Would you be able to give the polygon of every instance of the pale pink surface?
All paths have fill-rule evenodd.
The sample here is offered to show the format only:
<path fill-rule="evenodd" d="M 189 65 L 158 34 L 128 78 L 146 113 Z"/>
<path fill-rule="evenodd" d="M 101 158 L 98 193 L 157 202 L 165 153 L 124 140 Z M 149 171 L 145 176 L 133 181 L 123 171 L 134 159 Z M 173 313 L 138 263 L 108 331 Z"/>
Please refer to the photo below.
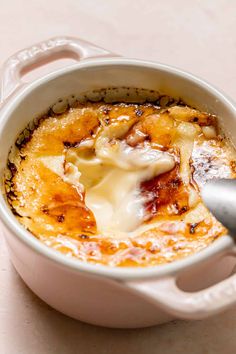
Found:
<path fill-rule="evenodd" d="M 180 67 L 201 76 L 222 89 L 235 100 L 235 62 L 236 52 L 235 39 L 236 23 L 235 18 L 236 2 L 219 0 L 214 1 L 164 1 L 166 2 L 132 0 L 106 1 L 82 1 L 70 0 L 57 2 L 53 0 L 49 1 L 11 1 L 1 4 L 0 22 L 1 53 L 0 64 L 10 55 L 20 49 L 47 38 L 58 35 L 71 35 L 81 37 L 110 50 L 127 56 L 159 61 Z M 112 330 L 93 327 L 70 319 L 51 309 L 39 300 L 25 287 L 12 267 L 2 238 L 0 238 L 1 247 L 0 268 L 0 353 L 14 354 L 23 353 L 117 353 L 194 353 L 236 353 L 236 340 L 234 327 L 236 323 L 236 309 L 232 309 L 226 313 L 208 320 L 195 322 L 178 322 L 142 330 Z"/>

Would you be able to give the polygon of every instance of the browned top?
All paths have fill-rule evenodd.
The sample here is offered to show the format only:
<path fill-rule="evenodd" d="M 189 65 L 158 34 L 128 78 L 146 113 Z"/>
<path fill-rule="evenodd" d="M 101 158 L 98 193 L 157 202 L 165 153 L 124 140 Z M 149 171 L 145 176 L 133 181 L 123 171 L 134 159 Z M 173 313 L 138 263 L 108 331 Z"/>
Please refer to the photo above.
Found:
<path fill-rule="evenodd" d="M 148 266 L 172 261 L 199 251 L 225 232 L 221 224 L 217 222 L 202 204 L 199 194 L 199 186 L 209 178 L 218 177 L 235 177 L 235 152 L 227 141 L 218 134 L 214 135 L 204 132 L 203 126 L 217 129 L 215 117 L 184 106 L 175 106 L 163 109 L 153 105 L 88 103 L 71 109 L 64 114 L 43 119 L 33 133 L 26 133 L 27 139 L 19 144 L 19 149 L 9 165 L 11 172 L 6 181 L 6 188 L 8 199 L 19 221 L 38 238 L 47 245 L 59 251 L 85 261 L 116 266 Z M 140 186 L 140 193 L 151 196 L 145 206 L 147 216 L 144 224 L 154 225 L 134 237 L 108 237 L 97 233 L 96 221 L 94 215 L 86 206 L 84 201 L 85 193 L 74 185 L 68 183 L 42 163 L 40 158 L 47 156 L 59 156 L 66 153 L 69 149 L 75 149 L 81 141 L 88 137 L 95 140 L 99 131 L 113 122 L 121 120 L 125 118 L 128 122 L 132 120 L 130 131 L 123 137 L 130 146 L 140 146 L 146 141 L 150 142 L 153 148 L 167 151 L 175 157 L 176 163 L 174 169 L 150 180 L 142 182 Z M 192 126 L 196 132 L 194 137 L 189 136 Z"/>

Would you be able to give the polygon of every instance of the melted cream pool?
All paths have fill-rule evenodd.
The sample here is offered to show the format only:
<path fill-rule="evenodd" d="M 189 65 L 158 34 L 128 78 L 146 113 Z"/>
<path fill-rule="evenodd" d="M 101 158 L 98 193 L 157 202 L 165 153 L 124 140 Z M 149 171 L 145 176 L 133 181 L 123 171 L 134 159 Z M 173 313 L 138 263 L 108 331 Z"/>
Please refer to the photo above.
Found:
<path fill-rule="evenodd" d="M 83 141 L 77 148 L 69 149 L 65 156 L 52 156 L 40 158 L 45 166 L 56 173 L 66 181 L 80 188 L 81 192 L 85 191 L 85 204 L 93 213 L 96 219 L 98 233 L 101 233 L 105 235 L 120 234 L 134 231 L 147 217 L 144 206 L 148 201 L 148 197 L 141 196 L 139 188 L 141 182 L 152 178 L 173 169 L 175 165 L 174 157 L 169 153 L 153 149 L 148 142 L 142 147 L 134 148 L 118 139 L 126 132 L 115 123 L 108 128 L 103 130 L 102 134 L 97 138 L 95 144 L 90 140 Z"/>

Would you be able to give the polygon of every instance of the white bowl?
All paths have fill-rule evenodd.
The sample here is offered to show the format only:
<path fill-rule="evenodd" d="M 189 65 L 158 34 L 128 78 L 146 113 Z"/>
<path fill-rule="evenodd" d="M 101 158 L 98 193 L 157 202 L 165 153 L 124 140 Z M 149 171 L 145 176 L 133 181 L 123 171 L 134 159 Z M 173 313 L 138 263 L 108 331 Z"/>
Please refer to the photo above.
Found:
<path fill-rule="evenodd" d="M 2 192 L 0 196 L 0 216 L 4 224 L 4 232 L 12 261 L 17 271 L 28 286 L 43 300 L 56 309 L 74 318 L 97 325 L 125 328 L 149 326 L 162 323 L 175 318 L 197 319 L 206 317 L 221 311 L 236 302 L 236 274 L 209 287 L 209 278 L 213 277 L 221 258 L 235 253 L 233 242 L 229 236 L 222 237 L 202 251 L 185 259 L 164 265 L 142 268 L 114 268 L 106 266 L 89 264 L 63 255 L 44 245 L 22 227 L 9 209 L 2 185 Z M 41 114 L 60 98 L 90 90 L 111 87 L 137 87 L 156 90 L 174 96 L 180 97 L 189 104 L 215 114 L 220 117 L 223 128 L 233 141 L 236 142 L 236 107 L 228 98 L 207 83 L 183 71 L 164 65 L 152 62 L 121 58 L 89 43 L 73 38 L 55 38 L 19 52 L 7 61 L 2 70 L 2 100 L 0 128 L 0 172 L 2 176 L 5 167 L 9 150 L 19 133 L 31 119 Z M 52 73 L 26 85 L 20 80 L 23 73 L 37 66 L 64 56 L 78 57 L 78 63 Z M 187 283 L 184 288 L 191 288 L 190 283 L 198 283 L 198 291 L 187 292 L 181 289 L 178 280 L 184 276 Z M 199 281 L 198 273 L 202 274 Z M 191 280 L 187 275 L 191 273 Z M 208 266 L 208 272 L 204 271 Z"/>

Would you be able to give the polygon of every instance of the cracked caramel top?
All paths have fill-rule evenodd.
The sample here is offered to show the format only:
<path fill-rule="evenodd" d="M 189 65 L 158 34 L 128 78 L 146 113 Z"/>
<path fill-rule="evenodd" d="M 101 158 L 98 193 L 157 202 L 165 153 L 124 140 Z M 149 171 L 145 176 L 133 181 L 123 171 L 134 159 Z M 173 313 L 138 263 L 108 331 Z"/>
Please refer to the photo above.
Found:
<path fill-rule="evenodd" d="M 50 114 L 39 120 L 36 126 L 25 131 L 22 138 L 17 140 L 14 151 L 9 158 L 6 180 L 6 189 L 7 197 L 13 211 L 21 224 L 46 245 L 69 256 L 73 256 L 84 261 L 114 266 L 148 266 L 170 262 L 198 252 L 227 231 L 209 212 L 202 203 L 199 192 L 203 183 L 212 178 L 235 178 L 235 151 L 229 143 L 218 131 L 216 117 L 175 102 L 169 107 L 161 107 L 157 104 L 99 103 L 86 102 L 68 110 L 61 114 Z"/>

